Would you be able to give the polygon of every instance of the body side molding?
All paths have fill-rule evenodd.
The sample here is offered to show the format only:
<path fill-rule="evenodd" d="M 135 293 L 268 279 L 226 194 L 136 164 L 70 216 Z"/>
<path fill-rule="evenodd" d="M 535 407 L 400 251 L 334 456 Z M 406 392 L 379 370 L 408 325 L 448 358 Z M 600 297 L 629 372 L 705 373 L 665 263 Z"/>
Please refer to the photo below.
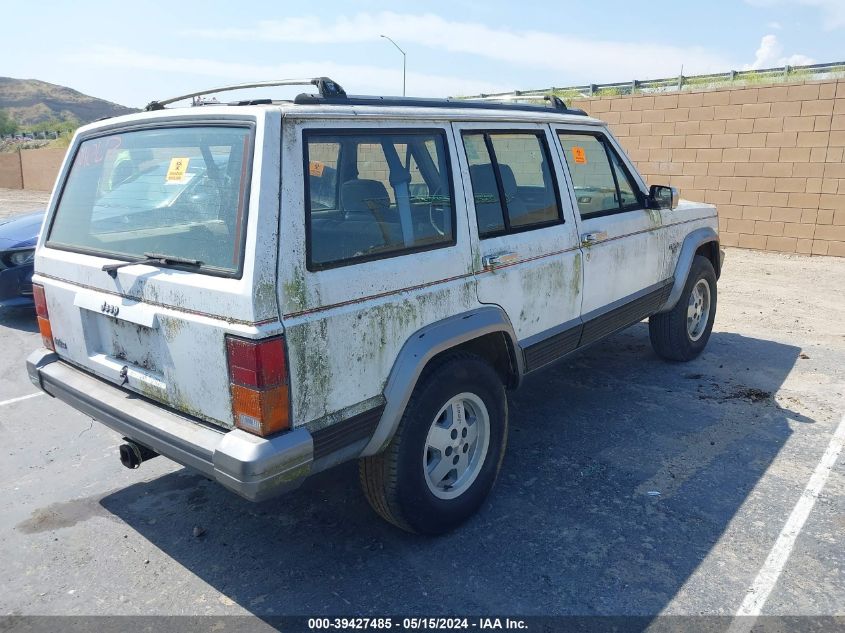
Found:
<path fill-rule="evenodd" d="M 714 241 L 718 242 L 718 234 L 712 227 L 702 227 L 691 232 L 685 237 L 674 273 L 672 289 L 667 300 L 657 312 L 667 312 L 675 306 L 680 297 L 686 282 L 697 249 L 703 244 Z"/>
<path fill-rule="evenodd" d="M 398 426 L 412 393 L 425 366 L 431 358 L 442 352 L 461 344 L 488 334 L 500 332 L 510 338 L 519 377 L 524 374 L 524 364 L 521 350 L 517 342 L 511 323 L 501 308 L 492 306 L 485 306 L 435 322 L 419 330 L 406 341 L 399 353 L 388 378 L 384 391 L 386 404 L 380 420 L 369 442 L 360 455 L 369 456 L 380 452 L 391 440 Z"/>
<path fill-rule="evenodd" d="M 656 309 L 665 303 L 673 283 L 673 277 L 664 281 L 622 298 L 555 328 L 520 341 L 524 352 L 526 373 L 533 372 L 570 355 L 583 350 L 593 344 L 629 326 L 654 313 Z"/>

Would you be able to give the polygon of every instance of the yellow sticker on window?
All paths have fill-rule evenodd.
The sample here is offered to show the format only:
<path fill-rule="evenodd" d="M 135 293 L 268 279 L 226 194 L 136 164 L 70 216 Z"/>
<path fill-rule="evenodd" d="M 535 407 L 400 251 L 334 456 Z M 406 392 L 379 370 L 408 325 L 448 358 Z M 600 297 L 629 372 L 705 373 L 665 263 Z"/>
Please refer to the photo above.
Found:
<path fill-rule="evenodd" d="M 179 157 L 177 158 L 172 158 L 166 175 L 166 183 L 182 183 L 185 179 L 190 159 L 187 157 Z"/>
<path fill-rule="evenodd" d="M 322 177 L 325 166 L 325 164 L 320 161 L 314 160 L 309 161 L 309 172 L 311 176 Z"/>
<path fill-rule="evenodd" d="M 575 164 L 586 164 L 587 160 L 585 150 L 583 147 L 575 146 L 571 148 Z"/>

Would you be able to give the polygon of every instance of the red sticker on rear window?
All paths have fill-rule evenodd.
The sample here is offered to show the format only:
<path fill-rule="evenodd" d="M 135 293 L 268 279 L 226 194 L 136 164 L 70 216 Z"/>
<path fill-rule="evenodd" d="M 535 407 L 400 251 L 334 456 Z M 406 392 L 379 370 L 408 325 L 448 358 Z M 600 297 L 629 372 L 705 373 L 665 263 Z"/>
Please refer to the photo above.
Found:
<path fill-rule="evenodd" d="M 587 160 L 585 151 L 583 147 L 574 146 L 572 149 L 573 158 L 575 163 L 580 164 L 586 164 Z"/>

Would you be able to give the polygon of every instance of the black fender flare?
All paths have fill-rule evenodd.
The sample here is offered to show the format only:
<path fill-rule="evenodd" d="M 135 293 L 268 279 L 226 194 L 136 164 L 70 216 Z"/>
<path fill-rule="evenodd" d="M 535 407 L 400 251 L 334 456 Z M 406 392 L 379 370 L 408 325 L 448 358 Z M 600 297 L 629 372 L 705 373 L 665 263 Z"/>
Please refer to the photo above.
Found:
<path fill-rule="evenodd" d="M 524 363 L 514 330 L 505 312 L 499 306 L 486 306 L 455 315 L 428 325 L 415 332 L 404 344 L 395 361 L 387 380 L 384 391 L 385 407 L 374 432 L 360 456 L 370 456 L 381 452 L 393 438 L 415 387 L 427 363 L 437 355 L 466 342 L 488 334 L 500 332 L 509 337 L 514 353 L 519 378 L 524 374 Z"/>
<path fill-rule="evenodd" d="M 703 244 L 711 242 L 718 242 L 718 233 L 711 227 L 703 227 L 693 231 L 686 236 L 683 242 L 675 269 L 671 291 L 667 300 L 657 313 L 667 312 L 677 304 L 687 280 L 696 251 Z"/>

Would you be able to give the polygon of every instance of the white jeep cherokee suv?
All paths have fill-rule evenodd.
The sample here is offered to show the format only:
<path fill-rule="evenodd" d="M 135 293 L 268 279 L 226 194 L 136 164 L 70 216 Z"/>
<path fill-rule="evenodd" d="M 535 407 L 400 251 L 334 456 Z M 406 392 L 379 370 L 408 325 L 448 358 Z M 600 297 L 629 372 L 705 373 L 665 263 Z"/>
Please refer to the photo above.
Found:
<path fill-rule="evenodd" d="M 443 533 L 474 514 L 493 485 L 504 456 L 508 425 L 506 390 L 516 388 L 525 376 L 647 317 L 655 352 L 670 360 L 691 360 L 706 346 L 713 323 L 721 262 L 714 206 L 678 201 L 675 189 L 646 185 L 604 124 L 553 99 L 551 105 L 347 96 L 331 79 L 270 82 L 264 85 L 314 84 L 319 91 L 287 101 L 259 100 L 173 109 L 154 101 L 142 112 L 81 127 L 67 153 L 37 247 L 34 286 L 43 347 L 26 361 L 34 384 L 125 436 L 120 461 L 133 468 L 158 453 L 201 472 L 248 499 L 259 501 L 295 487 L 311 474 L 359 457 L 361 486 L 376 512 L 401 528 L 423 533 Z"/>

